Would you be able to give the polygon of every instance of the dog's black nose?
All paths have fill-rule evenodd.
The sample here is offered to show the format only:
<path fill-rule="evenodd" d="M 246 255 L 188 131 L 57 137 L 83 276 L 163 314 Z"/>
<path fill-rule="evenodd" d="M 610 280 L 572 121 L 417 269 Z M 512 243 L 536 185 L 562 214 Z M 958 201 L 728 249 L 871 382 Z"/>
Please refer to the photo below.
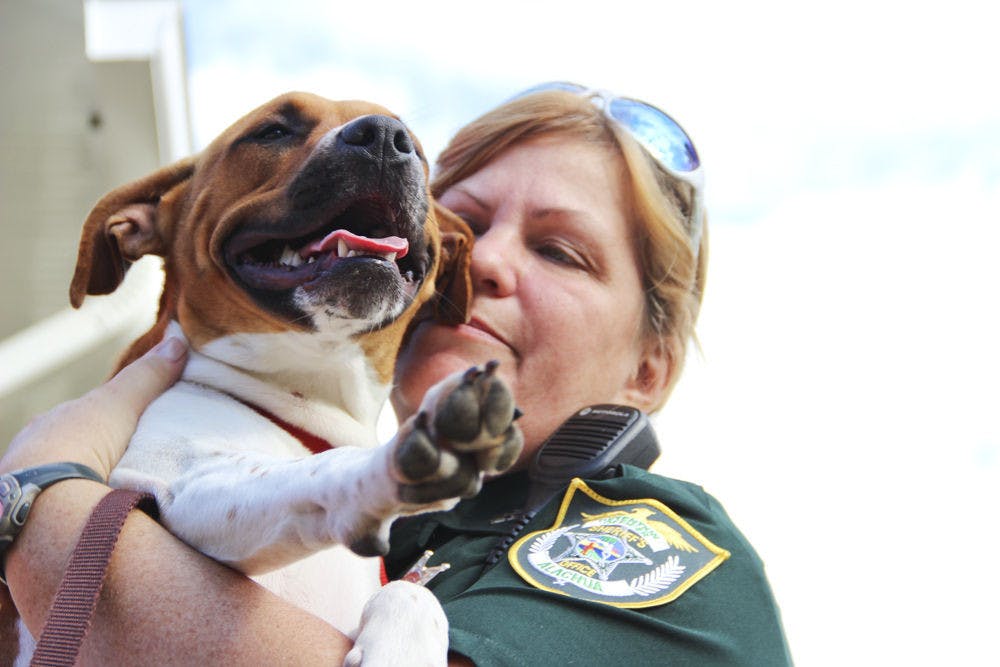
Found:
<path fill-rule="evenodd" d="M 359 118 L 342 127 L 337 140 L 348 150 L 363 152 L 375 160 L 382 159 L 391 161 L 410 156 L 415 150 L 412 140 L 405 126 L 399 121 L 391 117 L 379 115 L 372 115 Z"/>

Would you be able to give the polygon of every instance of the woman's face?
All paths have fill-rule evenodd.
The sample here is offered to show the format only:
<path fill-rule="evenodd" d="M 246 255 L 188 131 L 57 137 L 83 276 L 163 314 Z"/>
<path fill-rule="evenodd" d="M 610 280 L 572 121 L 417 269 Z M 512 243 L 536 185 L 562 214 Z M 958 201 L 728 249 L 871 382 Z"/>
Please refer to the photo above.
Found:
<path fill-rule="evenodd" d="M 626 218 L 620 159 L 605 148 L 566 138 L 544 138 L 514 146 L 476 173 L 445 191 L 439 201 L 468 222 L 476 235 L 471 264 L 474 293 L 469 324 L 452 328 L 428 320 L 416 327 L 397 364 L 393 402 L 400 419 L 415 412 L 427 388 L 448 374 L 494 359 L 500 361 L 499 373 L 509 384 L 524 415 L 519 422 L 527 443 L 522 461 L 566 418 L 585 405 L 604 402 L 626 403 L 645 408 L 640 369 L 643 359 L 643 293 L 632 227 Z"/>

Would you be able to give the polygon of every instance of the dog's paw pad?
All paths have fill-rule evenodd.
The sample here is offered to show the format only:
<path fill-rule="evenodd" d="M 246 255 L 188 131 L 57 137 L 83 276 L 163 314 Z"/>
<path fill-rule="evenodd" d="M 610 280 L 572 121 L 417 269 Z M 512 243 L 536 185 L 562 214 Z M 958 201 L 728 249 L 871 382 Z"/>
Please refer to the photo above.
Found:
<path fill-rule="evenodd" d="M 486 449 L 476 452 L 477 462 L 479 469 L 488 474 L 499 473 L 505 471 L 513 465 L 523 448 L 523 437 L 519 428 L 510 423 L 503 440 L 499 446 L 490 449 Z"/>
<path fill-rule="evenodd" d="M 408 479 L 415 480 L 426 478 L 437 472 L 441 463 L 442 451 L 435 445 L 427 428 L 427 415 L 424 411 L 417 416 L 414 428 L 404 437 L 395 454 L 397 466 L 402 474 Z"/>
<path fill-rule="evenodd" d="M 484 366 L 471 368 L 463 374 L 457 386 L 451 389 L 436 407 L 433 420 L 434 433 L 450 442 L 456 450 L 464 451 L 495 447 L 494 440 L 508 430 L 515 417 L 515 407 L 513 397 L 506 385 L 496 374 L 499 362 L 491 361 Z"/>
<path fill-rule="evenodd" d="M 482 406 L 482 420 L 485 428 L 490 435 L 496 437 L 506 432 L 515 418 L 516 408 L 512 394 L 503 382 L 491 381 L 488 386 Z"/>
<path fill-rule="evenodd" d="M 515 420 L 519 416 L 511 392 L 497 374 L 498 362 L 491 363 L 451 375 L 434 386 L 426 395 L 418 413 L 401 428 L 394 455 L 393 466 L 399 500 L 412 505 L 427 505 L 475 495 L 480 490 L 484 474 L 493 474 L 505 471 L 515 462 L 522 449 L 523 439 Z"/>
<path fill-rule="evenodd" d="M 454 470 L 440 478 L 429 481 L 401 485 L 399 489 L 399 497 L 403 502 L 411 504 L 423 504 L 432 503 L 446 498 L 467 497 L 474 496 L 481 488 L 481 477 L 474 459 L 470 456 L 453 457 L 455 462 Z"/>
<path fill-rule="evenodd" d="M 474 367 L 465 372 L 459 385 L 449 392 L 437 408 L 434 420 L 434 432 L 452 442 L 465 442 L 474 440 L 479 434 L 481 429 L 481 411 L 483 379 L 489 371 Z"/>

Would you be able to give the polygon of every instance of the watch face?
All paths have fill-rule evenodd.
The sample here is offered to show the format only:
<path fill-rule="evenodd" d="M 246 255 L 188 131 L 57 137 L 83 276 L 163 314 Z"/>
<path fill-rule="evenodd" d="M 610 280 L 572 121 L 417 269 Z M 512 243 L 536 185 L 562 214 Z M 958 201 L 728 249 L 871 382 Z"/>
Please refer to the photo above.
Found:
<path fill-rule="evenodd" d="M 9 507 L 15 504 L 19 496 L 18 487 L 7 474 L 0 477 L 0 522 L 2 522 L 6 514 Z"/>

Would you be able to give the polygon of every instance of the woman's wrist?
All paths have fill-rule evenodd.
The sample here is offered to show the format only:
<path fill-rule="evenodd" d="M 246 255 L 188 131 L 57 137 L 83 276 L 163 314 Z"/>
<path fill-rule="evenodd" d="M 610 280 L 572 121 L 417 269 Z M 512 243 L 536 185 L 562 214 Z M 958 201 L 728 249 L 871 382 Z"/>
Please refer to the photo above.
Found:
<path fill-rule="evenodd" d="M 33 504 L 29 518 L 6 554 L 4 565 L 9 589 L 20 615 L 34 635 L 38 636 L 51 600 L 55 593 L 76 542 L 93 508 L 110 490 L 106 485 L 84 479 L 69 479 L 54 485 L 40 493 Z"/>
<path fill-rule="evenodd" d="M 3 566 L 7 552 L 16 540 L 29 518 L 31 509 L 40 494 L 55 484 L 72 479 L 86 479 L 103 484 L 104 480 L 98 473 L 86 466 L 69 462 L 59 462 L 21 469 L 0 475 L 0 581 L 5 581 L 3 574 Z"/>

